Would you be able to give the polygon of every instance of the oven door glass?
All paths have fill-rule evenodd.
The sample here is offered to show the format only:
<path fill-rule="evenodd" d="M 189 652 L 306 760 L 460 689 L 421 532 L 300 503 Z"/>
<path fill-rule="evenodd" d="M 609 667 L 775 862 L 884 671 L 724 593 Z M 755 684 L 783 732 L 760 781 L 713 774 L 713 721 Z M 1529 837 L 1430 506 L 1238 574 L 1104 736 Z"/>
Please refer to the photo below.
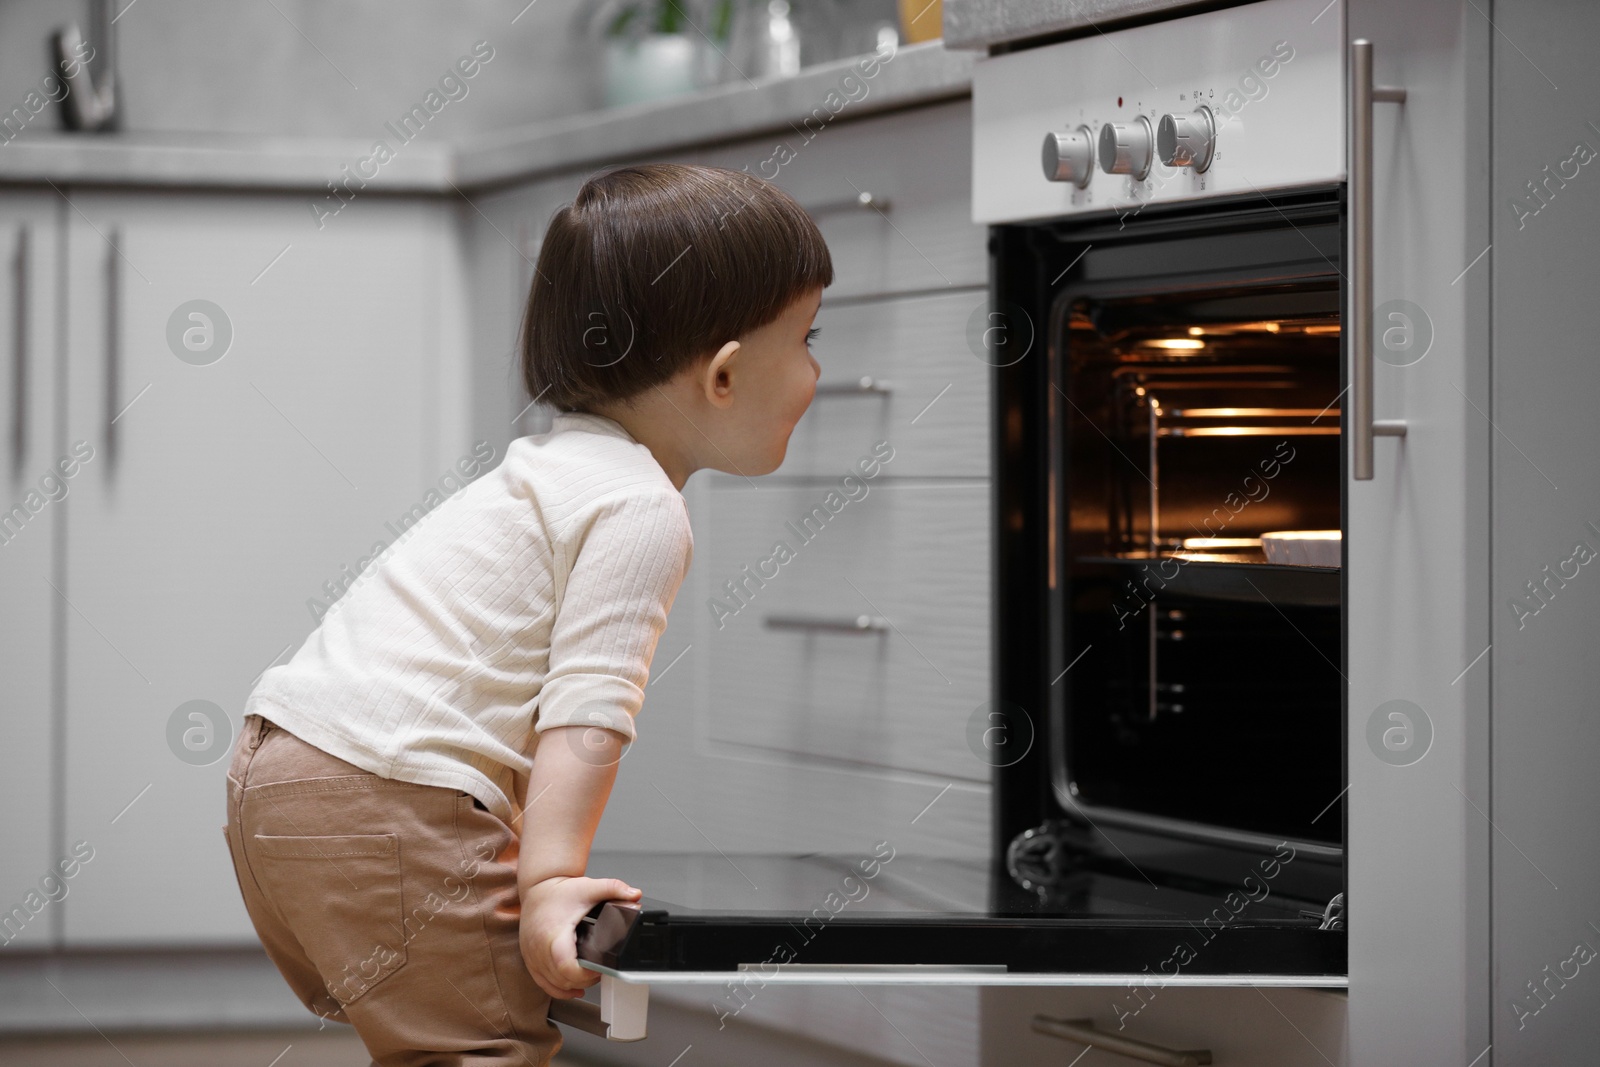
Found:
<path fill-rule="evenodd" d="M 1033 735 L 1021 752 L 994 761 L 992 834 L 986 858 L 966 861 L 905 854 L 887 843 L 859 854 L 594 852 L 591 867 L 646 889 L 640 906 L 597 909 L 584 955 L 591 969 L 643 982 L 881 981 L 980 984 L 1106 984 L 1159 978 L 1163 983 L 1344 985 L 1347 974 L 1342 916 L 1341 571 L 1321 556 L 1276 563 L 1267 553 L 1268 533 L 1340 529 L 1340 198 L 1332 191 L 1147 214 L 1137 220 L 1086 220 L 994 229 L 991 306 L 1040 327 L 1034 350 L 994 371 L 994 560 L 994 692 L 1005 732 Z M 928 709 L 964 730 L 971 708 Z M 1146 586 L 1146 566 L 1178 575 Z"/>

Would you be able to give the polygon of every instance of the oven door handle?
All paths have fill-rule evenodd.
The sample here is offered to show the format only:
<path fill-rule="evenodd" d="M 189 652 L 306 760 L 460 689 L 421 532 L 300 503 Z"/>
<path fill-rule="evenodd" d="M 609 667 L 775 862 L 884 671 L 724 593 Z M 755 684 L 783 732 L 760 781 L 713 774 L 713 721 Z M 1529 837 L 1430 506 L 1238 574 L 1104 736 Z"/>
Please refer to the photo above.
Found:
<path fill-rule="evenodd" d="M 1372 85 L 1372 43 L 1362 38 L 1351 42 L 1348 114 L 1350 285 L 1350 346 L 1352 358 L 1352 467 L 1354 480 L 1372 480 L 1374 471 L 1374 436 L 1406 436 L 1406 422 L 1374 420 L 1373 381 L 1373 102 L 1405 102 L 1406 89 Z"/>

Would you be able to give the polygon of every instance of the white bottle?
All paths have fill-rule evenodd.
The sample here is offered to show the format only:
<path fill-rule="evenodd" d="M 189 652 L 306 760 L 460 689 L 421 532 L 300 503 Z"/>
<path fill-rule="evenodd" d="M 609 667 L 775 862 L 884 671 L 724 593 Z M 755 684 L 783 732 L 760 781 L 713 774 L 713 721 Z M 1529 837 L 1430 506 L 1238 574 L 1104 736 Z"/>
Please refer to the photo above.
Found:
<path fill-rule="evenodd" d="M 787 0 L 770 0 L 766 5 L 766 21 L 759 31 L 756 68 L 759 76 L 785 76 L 797 74 L 800 69 L 800 40 L 789 17 L 790 5 Z"/>

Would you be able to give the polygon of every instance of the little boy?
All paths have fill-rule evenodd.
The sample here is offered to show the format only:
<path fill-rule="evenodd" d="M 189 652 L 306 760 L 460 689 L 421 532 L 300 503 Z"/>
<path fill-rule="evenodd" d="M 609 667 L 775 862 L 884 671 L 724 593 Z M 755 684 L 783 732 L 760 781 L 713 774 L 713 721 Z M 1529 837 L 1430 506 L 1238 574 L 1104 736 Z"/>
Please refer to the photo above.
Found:
<path fill-rule="evenodd" d="M 658 163 L 597 173 L 550 219 L 522 322 L 522 372 L 529 394 L 558 408 L 551 433 L 513 440 L 503 463 L 439 505 L 337 602 L 288 663 L 269 669 L 251 695 L 228 775 L 226 836 L 248 912 L 269 956 L 310 1011 L 354 1026 L 376 1064 L 547 1064 L 563 1040 L 546 1018 L 551 998 L 576 997 L 598 977 L 576 963 L 574 927 L 595 902 L 642 896 L 621 880 L 586 876 L 587 857 L 625 743 L 632 740 L 654 649 L 693 552 L 682 486 L 696 469 L 763 475 L 781 464 L 790 434 L 812 399 L 820 367 L 808 351 L 822 290 L 833 281 L 831 257 L 811 217 L 778 187 L 739 171 Z"/>

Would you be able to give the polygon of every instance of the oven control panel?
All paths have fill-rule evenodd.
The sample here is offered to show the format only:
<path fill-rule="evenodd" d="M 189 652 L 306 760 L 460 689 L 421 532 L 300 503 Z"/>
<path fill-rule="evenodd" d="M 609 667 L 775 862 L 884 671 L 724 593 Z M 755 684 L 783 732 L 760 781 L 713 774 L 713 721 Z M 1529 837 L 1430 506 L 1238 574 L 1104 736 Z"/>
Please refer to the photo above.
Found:
<path fill-rule="evenodd" d="M 978 224 L 1029 221 L 1091 213 L 1129 214 L 1150 203 L 1296 188 L 1344 179 L 1343 5 L 1322 0 L 1261 0 L 1255 3 L 1075 39 L 980 60 L 974 71 L 973 219 Z"/>

